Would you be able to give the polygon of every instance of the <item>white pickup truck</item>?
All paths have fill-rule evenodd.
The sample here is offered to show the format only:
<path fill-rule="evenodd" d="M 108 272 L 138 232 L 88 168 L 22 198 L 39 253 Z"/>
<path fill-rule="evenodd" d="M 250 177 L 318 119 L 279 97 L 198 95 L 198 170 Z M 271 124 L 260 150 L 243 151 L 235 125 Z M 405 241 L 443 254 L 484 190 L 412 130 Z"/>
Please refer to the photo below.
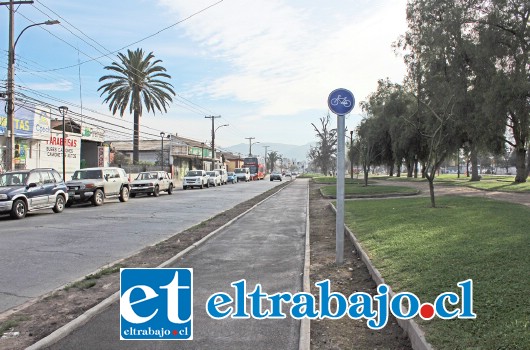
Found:
<path fill-rule="evenodd" d="M 236 168 L 234 171 L 238 179 L 238 181 L 243 181 L 247 182 L 250 181 L 250 169 L 248 168 Z"/>

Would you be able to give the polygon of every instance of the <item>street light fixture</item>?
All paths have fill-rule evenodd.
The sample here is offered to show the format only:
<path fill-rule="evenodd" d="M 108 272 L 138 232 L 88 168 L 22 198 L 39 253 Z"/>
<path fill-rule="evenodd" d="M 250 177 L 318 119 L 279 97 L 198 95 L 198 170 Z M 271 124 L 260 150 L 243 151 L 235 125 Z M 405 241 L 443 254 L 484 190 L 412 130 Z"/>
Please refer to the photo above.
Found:
<path fill-rule="evenodd" d="M 8 69 L 7 84 L 7 131 L 6 160 L 8 170 L 14 170 L 14 161 L 15 139 L 14 116 L 14 78 L 15 74 L 14 70 L 15 52 L 15 47 L 24 31 L 31 27 L 43 25 L 52 25 L 61 23 L 57 20 L 49 20 L 44 22 L 32 24 L 24 28 L 14 41 L 14 16 L 13 3 L 10 4 L 9 33 Z"/>
<path fill-rule="evenodd" d="M 161 140 L 161 170 L 164 170 L 164 140 L 165 134 L 162 130 L 162 132 L 160 132 Z"/>
<path fill-rule="evenodd" d="M 65 127 L 65 116 L 68 111 L 68 107 L 64 106 L 59 106 L 58 109 L 62 116 L 62 160 L 63 176 L 63 180 L 66 181 L 65 171 L 66 165 L 66 161 L 65 146 L 66 142 Z"/>

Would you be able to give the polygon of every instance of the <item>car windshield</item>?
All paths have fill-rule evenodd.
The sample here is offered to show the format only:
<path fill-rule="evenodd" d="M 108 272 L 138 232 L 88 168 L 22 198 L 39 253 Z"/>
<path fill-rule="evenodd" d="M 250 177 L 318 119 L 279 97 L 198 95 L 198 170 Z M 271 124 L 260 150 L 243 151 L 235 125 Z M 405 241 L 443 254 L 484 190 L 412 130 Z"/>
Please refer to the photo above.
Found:
<path fill-rule="evenodd" d="M 200 171 L 190 171 L 185 175 L 188 176 L 202 176 L 202 172 Z"/>
<path fill-rule="evenodd" d="M 103 178 L 102 174 L 102 170 L 78 170 L 77 172 L 76 170 L 72 177 L 73 180 L 92 179 L 101 179 Z"/>
<path fill-rule="evenodd" d="M 228 172 L 227 175 L 229 176 L 233 176 L 236 174 L 233 172 Z"/>
<path fill-rule="evenodd" d="M 244 173 L 245 172 L 244 169 L 235 169 L 235 173 Z"/>
<path fill-rule="evenodd" d="M 9 173 L 1 174 L 0 177 L 0 186 L 3 187 L 10 186 L 25 185 L 28 176 L 28 172 L 12 172 L 14 173 Z"/>
<path fill-rule="evenodd" d="M 206 173 L 210 176 L 215 176 L 213 177 L 217 176 L 215 172 L 208 172 Z"/>
<path fill-rule="evenodd" d="M 136 180 L 153 180 L 157 179 L 157 173 L 155 172 L 142 172 L 137 176 Z"/>

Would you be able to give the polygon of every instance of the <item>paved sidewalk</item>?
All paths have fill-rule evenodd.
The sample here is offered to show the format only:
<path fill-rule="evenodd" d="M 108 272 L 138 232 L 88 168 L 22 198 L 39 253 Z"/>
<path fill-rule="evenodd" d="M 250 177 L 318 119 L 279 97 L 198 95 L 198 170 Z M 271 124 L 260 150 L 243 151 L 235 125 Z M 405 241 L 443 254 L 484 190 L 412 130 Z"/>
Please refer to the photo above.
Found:
<path fill-rule="evenodd" d="M 234 291 L 230 284 L 241 279 L 247 279 L 247 292 L 252 292 L 256 283 L 260 283 L 265 293 L 287 292 L 294 293 L 302 291 L 302 277 L 304 262 L 304 251 L 308 195 L 308 180 L 299 179 L 288 186 L 225 229 L 219 232 L 205 243 L 184 257 L 174 267 L 193 267 L 194 279 L 194 317 L 193 321 L 194 341 L 119 341 L 119 305 L 117 301 L 80 328 L 67 335 L 48 349 L 101 349 L 254 349 L 298 349 L 301 322 L 288 317 L 282 320 L 236 320 L 229 318 L 221 320 L 213 320 L 205 312 L 206 299 L 215 292 L 226 292 L 234 297 Z M 288 312 L 288 308 L 284 307 L 284 312 Z"/>

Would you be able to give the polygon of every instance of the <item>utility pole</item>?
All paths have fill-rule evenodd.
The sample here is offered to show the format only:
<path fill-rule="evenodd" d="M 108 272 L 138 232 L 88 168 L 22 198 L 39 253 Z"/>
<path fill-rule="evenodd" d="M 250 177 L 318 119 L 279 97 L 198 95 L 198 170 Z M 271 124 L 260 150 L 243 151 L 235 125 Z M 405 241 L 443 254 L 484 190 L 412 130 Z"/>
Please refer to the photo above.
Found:
<path fill-rule="evenodd" d="M 14 95 L 14 66 L 15 46 L 17 41 L 14 37 L 14 5 L 33 4 L 33 1 L 17 1 L 11 0 L 7 2 L 0 2 L 0 5 L 9 5 L 9 26 L 8 59 L 7 91 L 7 125 L 6 142 L 7 140 L 6 149 L 6 166 L 7 170 L 15 170 L 13 152 L 15 148 L 14 107 L 15 102 Z M 31 25 L 23 29 L 19 36 L 19 38 L 23 31 L 32 26 L 43 24 L 54 24 L 59 22 L 46 21 L 48 22 Z"/>
<path fill-rule="evenodd" d="M 252 140 L 256 138 L 254 137 L 248 137 L 244 139 L 248 139 L 249 141 L 249 157 L 253 156 L 252 155 L 251 150 L 252 144 Z"/>
<path fill-rule="evenodd" d="M 210 119 L 211 119 L 212 125 L 211 137 L 212 139 L 212 168 L 209 170 L 213 170 L 215 167 L 215 124 L 214 122 L 216 118 L 221 118 L 221 116 L 215 116 L 209 115 L 211 116 L 205 116 L 205 118 Z"/>

